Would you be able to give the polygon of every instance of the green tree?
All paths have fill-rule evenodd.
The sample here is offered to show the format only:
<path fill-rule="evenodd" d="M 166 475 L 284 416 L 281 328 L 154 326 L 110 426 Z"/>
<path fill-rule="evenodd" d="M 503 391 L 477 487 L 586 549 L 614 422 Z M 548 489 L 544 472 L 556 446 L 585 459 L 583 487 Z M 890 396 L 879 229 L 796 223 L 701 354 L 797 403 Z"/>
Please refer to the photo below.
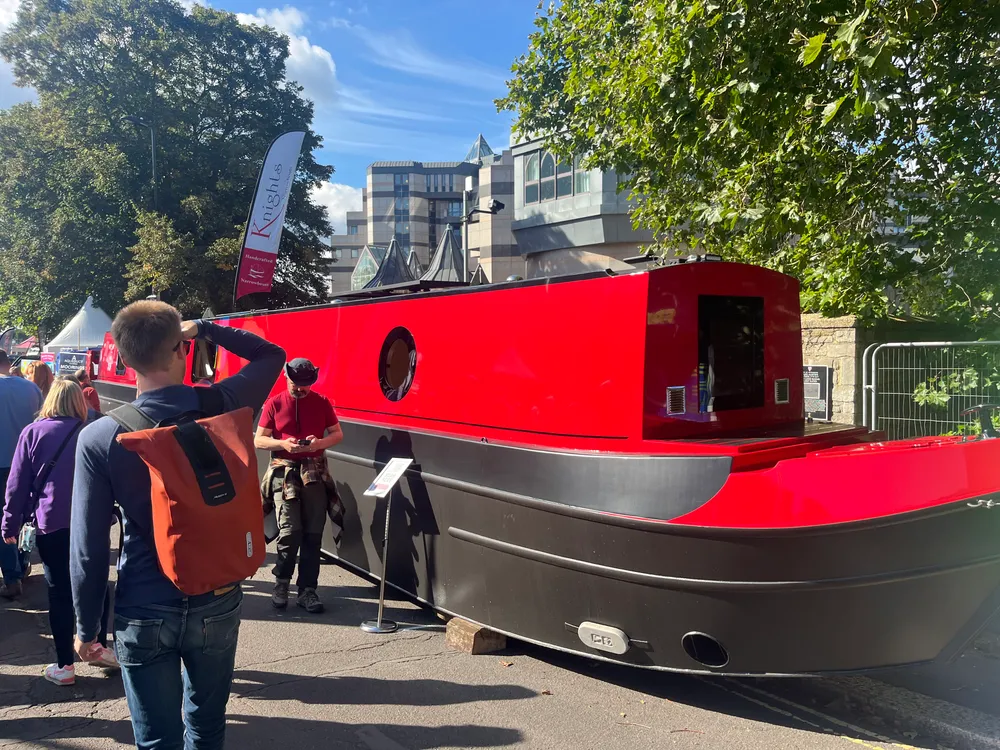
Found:
<path fill-rule="evenodd" d="M 104 155 L 115 172 L 105 185 L 86 180 L 63 186 L 53 177 L 51 191 L 30 193 L 41 215 L 58 213 L 67 203 L 88 206 L 106 191 L 114 193 L 96 214 L 116 217 L 113 226 L 93 227 L 90 240 L 101 257 L 75 252 L 83 228 L 67 228 L 51 279 L 30 259 L 25 272 L 37 275 L 43 297 L 65 288 L 78 305 L 80 296 L 101 291 L 110 312 L 126 300 L 149 295 L 155 282 L 163 298 L 179 305 L 186 314 L 199 314 L 208 305 L 218 312 L 230 311 L 236 257 L 257 174 L 269 143 L 283 131 L 301 129 L 307 133 L 288 209 L 274 292 L 253 300 L 253 306 L 279 307 L 323 301 L 327 291 L 322 239 L 331 232 L 324 211 L 309 199 L 310 188 L 331 176 L 332 168 L 318 164 L 312 154 L 322 141 L 310 128 L 314 108 L 297 83 L 287 79 L 288 38 L 266 27 L 241 25 L 233 14 L 197 6 L 188 14 L 175 0 L 23 0 L 15 23 L 0 40 L 0 53 L 12 63 L 17 83 L 35 87 L 41 104 L 27 109 L 44 111 L 62 135 L 67 162 L 74 163 L 81 149 Z M 50 229 L 40 235 L 33 227 L 5 235 L 0 254 L 12 259 L 21 256 L 26 238 L 52 246 L 60 244 Z M 158 202 L 153 206 L 149 136 L 124 120 L 136 115 L 157 128 Z M 0 132 L 0 163 L 23 160 L 26 154 L 15 138 L 3 140 Z M 0 195 L 15 186 L 0 170 Z M 26 306 L 16 294 L 5 298 L 9 308 Z M 80 276 L 63 278 L 79 257 Z M 37 116 L 30 122 L 39 129 L 45 127 Z M 14 284 L 0 280 L 2 291 Z M 0 213 L 0 233 L 7 223 Z M 31 138 L 48 137 L 32 131 Z"/>
<path fill-rule="evenodd" d="M 129 168 L 123 155 L 108 145 L 88 143 L 73 136 L 58 110 L 48 105 L 22 104 L 0 113 L 0 320 L 37 333 L 53 336 L 66 318 L 76 312 L 89 293 L 99 306 L 115 311 L 126 291 L 122 273 L 129 256 L 126 249 L 134 240 L 133 223 L 126 210 Z"/>
<path fill-rule="evenodd" d="M 968 0 L 565 0 L 537 19 L 528 54 L 515 61 L 509 95 L 497 104 L 517 112 L 516 130 L 547 136 L 560 154 L 588 154 L 588 164 L 630 175 L 625 186 L 637 199 L 633 220 L 654 230 L 660 249 L 698 247 L 731 259 L 760 263 L 795 275 L 802 281 L 805 307 L 830 314 L 854 313 L 869 317 L 900 311 L 971 321 L 997 321 L 1000 262 L 997 221 L 1000 214 L 1000 119 L 995 115 L 1000 93 L 1000 4 Z M 884 231 L 887 218 L 905 230 Z"/>

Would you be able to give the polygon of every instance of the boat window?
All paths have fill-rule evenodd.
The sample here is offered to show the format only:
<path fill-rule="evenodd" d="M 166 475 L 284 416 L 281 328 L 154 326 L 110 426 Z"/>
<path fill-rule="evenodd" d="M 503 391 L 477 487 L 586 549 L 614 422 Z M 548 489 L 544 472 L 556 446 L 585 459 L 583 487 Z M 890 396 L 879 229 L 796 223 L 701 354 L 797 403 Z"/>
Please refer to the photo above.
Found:
<path fill-rule="evenodd" d="M 415 373 L 416 351 L 413 337 L 406 328 L 398 327 L 389 332 L 381 349 L 378 371 L 379 382 L 384 395 L 391 401 L 399 401 L 406 395 L 412 384 Z"/>
<path fill-rule="evenodd" d="M 699 411 L 721 411 L 763 407 L 765 401 L 764 358 L 764 300 L 760 297 L 744 297 L 701 295 L 699 299 Z"/>
<path fill-rule="evenodd" d="M 206 381 L 210 383 L 216 381 L 216 372 L 218 348 L 214 343 L 200 338 L 195 343 L 191 368 L 191 381 L 195 384 Z"/>

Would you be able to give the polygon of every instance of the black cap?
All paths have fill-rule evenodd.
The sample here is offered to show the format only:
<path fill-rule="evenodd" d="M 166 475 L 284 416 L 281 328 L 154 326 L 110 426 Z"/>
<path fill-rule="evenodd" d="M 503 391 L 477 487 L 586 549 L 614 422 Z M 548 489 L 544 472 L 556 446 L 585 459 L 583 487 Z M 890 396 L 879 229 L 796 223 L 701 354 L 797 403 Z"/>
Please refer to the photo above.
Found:
<path fill-rule="evenodd" d="M 301 386 L 311 386 L 317 381 L 319 371 L 310 360 L 303 358 L 296 358 L 285 364 L 285 375 L 295 384 Z"/>

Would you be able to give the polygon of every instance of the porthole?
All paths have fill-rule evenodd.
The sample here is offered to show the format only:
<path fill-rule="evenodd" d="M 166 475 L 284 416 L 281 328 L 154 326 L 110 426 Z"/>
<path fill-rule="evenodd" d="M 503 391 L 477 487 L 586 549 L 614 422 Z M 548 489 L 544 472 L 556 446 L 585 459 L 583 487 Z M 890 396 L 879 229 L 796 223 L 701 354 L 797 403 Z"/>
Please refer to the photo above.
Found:
<path fill-rule="evenodd" d="M 378 374 L 380 386 L 385 397 L 391 401 L 399 401 L 406 395 L 412 384 L 415 375 L 416 351 L 413 337 L 406 328 L 398 327 L 388 333 L 381 349 L 378 367 Z"/>

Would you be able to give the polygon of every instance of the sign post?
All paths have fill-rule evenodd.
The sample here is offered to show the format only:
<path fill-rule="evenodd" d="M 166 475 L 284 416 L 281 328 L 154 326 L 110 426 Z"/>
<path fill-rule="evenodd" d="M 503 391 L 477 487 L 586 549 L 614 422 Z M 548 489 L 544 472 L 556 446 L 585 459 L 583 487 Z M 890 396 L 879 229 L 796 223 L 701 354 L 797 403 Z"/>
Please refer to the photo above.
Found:
<path fill-rule="evenodd" d="M 79 370 L 88 368 L 89 352 L 62 350 L 56 356 L 56 367 L 58 376 L 73 375 Z"/>
<path fill-rule="evenodd" d="M 815 421 L 832 422 L 833 368 L 828 366 L 803 365 L 804 407 L 805 417 Z"/>
<path fill-rule="evenodd" d="M 383 542 L 382 565 L 377 620 L 365 620 L 360 627 L 365 632 L 377 634 L 385 634 L 395 632 L 398 628 L 398 624 L 390 620 L 383 620 L 384 602 L 388 563 L 388 550 L 391 498 L 392 491 L 409 466 L 413 463 L 413 459 L 392 458 L 378 475 L 363 495 L 378 498 L 386 498 L 386 515 Z"/>

